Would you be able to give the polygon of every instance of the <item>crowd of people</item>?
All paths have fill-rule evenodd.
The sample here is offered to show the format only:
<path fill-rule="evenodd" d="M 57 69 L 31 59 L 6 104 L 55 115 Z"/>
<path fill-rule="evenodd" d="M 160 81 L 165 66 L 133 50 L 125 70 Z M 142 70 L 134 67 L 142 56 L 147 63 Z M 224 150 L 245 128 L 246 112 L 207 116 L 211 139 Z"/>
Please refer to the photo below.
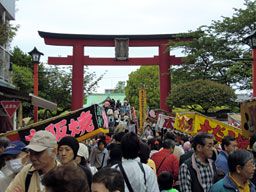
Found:
<path fill-rule="evenodd" d="M 52 133 L 43 130 L 37 131 L 27 146 L 21 141 L 9 141 L 5 138 L 0 138 L 0 160 L 1 164 L 0 177 L 0 192 L 105 192 L 193 192 L 222 192 L 226 191 L 255 192 L 256 175 L 255 177 L 256 136 L 251 138 L 249 149 L 238 149 L 236 139 L 230 136 L 225 136 L 221 143 L 217 143 L 212 135 L 207 133 L 199 133 L 193 137 L 173 130 L 168 130 L 154 131 L 148 119 L 145 123 L 145 131 L 150 132 L 139 136 L 135 131 L 127 129 L 118 129 L 118 125 L 113 126 L 113 132 L 109 135 L 100 134 L 90 141 L 78 142 L 76 138 L 69 136 L 64 137 L 57 142 L 55 137 Z"/>

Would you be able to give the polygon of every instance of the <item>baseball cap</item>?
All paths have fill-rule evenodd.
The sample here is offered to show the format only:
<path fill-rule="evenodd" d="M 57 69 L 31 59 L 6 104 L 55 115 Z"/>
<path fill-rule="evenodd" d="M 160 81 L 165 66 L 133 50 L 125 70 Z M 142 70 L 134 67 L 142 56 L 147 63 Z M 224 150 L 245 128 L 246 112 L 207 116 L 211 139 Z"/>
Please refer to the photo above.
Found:
<path fill-rule="evenodd" d="M 20 153 L 26 146 L 22 141 L 14 141 L 9 144 L 9 145 L 0 156 L 1 157 L 8 155 L 16 155 Z"/>
<path fill-rule="evenodd" d="M 27 149 L 30 149 L 34 151 L 39 152 L 43 151 L 48 148 L 52 148 L 57 147 L 57 143 L 56 138 L 51 132 L 43 130 L 39 131 L 37 131 L 30 141 L 29 145 L 26 146 Z"/>
<path fill-rule="evenodd" d="M 79 143 L 79 149 L 77 155 L 81 157 L 83 157 L 87 160 L 89 157 L 89 153 L 88 148 L 85 144 L 81 143 Z"/>

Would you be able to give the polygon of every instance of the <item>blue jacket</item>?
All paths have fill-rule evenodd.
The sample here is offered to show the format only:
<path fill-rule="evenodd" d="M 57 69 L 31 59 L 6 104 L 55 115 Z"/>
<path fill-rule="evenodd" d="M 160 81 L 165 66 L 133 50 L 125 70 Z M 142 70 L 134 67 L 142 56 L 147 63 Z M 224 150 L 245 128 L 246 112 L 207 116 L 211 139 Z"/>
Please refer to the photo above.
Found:
<path fill-rule="evenodd" d="M 224 151 L 220 151 L 220 153 L 219 153 L 215 162 L 215 167 L 216 165 L 217 172 L 221 172 L 225 174 L 222 175 L 226 175 L 229 171 L 227 159 L 228 159 L 228 154 Z"/>
<path fill-rule="evenodd" d="M 220 180 L 212 186 L 209 192 L 239 192 L 239 190 L 236 186 L 234 182 L 232 181 L 228 175 L 227 175 L 222 179 Z M 255 192 L 255 188 L 254 184 L 250 182 L 250 192 Z"/>

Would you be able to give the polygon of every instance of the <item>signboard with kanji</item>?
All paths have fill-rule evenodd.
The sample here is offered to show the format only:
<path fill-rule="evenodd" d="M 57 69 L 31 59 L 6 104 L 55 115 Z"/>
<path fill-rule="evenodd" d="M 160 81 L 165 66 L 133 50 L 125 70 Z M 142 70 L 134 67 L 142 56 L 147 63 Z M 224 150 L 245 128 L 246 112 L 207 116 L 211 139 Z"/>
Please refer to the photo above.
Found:
<path fill-rule="evenodd" d="M 19 107 L 20 103 L 20 101 L 1 101 L 1 104 L 4 110 L 7 114 L 9 117 L 10 118 L 12 118 L 15 112 Z"/>
<path fill-rule="evenodd" d="M 238 145 L 243 148 L 247 147 L 249 142 L 248 138 L 243 135 L 242 130 L 242 129 L 232 126 L 217 120 L 203 115 L 198 113 L 177 113 L 176 116 L 174 127 L 178 130 L 184 132 L 188 134 L 193 135 L 197 134 L 199 132 L 205 132 L 213 134 L 215 138 L 218 142 L 221 142 L 222 138 L 225 136 L 229 135 L 234 137 L 237 138 Z"/>
<path fill-rule="evenodd" d="M 55 135 L 57 141 L 66 136 L 72 136 L 78 138 L 83 137 L 87 134 L 92 135 L 93 132 L 98 133 L 98 129 L 106 127 L 108 123 L 107 117 L 104 110 L 100 106 L 96 105 L 92 105 L 92 106 L 68 113 L 68 114 L 51 118 L 31 125 L 25 128 L 20 129 L 0 136 L 6 136 L 12 140 L 21 140 L 28 143 L 35 133 L 40 130 L 47 130 Z"/>

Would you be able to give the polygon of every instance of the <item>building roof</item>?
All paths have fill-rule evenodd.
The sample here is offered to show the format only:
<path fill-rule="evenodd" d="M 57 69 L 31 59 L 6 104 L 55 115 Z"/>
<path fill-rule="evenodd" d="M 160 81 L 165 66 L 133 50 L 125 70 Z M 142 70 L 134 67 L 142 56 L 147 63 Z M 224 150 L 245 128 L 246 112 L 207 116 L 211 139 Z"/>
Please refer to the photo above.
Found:
<path fill-rule="evenodd" d="M 125 98 L 126 97 L 124 93 L 105 93 L 101 94 L 91 94 L 87 96 L 87 101 L 85 105 L 84 103 L 84 107 L 86 107 L 90 106 L 94 104 L 100 104 L 102 103 L 108 98 L 114 99 L 115 101 L 119 100 L 122 103 Z"/>

